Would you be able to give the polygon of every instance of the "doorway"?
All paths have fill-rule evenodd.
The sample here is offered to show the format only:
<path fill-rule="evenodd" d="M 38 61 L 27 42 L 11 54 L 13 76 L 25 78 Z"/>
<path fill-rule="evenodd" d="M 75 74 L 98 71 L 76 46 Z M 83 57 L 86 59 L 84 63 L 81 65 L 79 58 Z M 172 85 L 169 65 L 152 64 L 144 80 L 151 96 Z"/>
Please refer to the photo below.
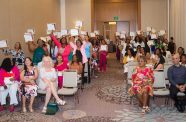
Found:
<path fill-rule="evenodd" d="M 116 22 L 104 22 L 104 26 L 103 29 L 104 27 L 103 32 L 104 30 L 103 34 L 105 39 L 109 39 L 111 41 L 115 42 L 115 33 L 118 32 L 125 31 L 126 32 L 130 32 L 130 21 L 120 21 Z"/>

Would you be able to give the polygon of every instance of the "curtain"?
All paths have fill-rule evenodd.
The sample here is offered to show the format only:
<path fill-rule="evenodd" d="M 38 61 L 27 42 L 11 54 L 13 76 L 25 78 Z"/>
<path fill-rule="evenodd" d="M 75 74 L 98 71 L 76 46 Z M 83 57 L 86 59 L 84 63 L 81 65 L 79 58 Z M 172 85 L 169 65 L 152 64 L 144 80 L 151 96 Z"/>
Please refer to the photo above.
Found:
<path fill-rule="evenodd" d="M 174 40 L 177 46 L 177 48 L 181 46 L 182 47 L 186 49 L 186 0 L 170 0 L 170 36 L 173 36 L 174 38 Z"/>

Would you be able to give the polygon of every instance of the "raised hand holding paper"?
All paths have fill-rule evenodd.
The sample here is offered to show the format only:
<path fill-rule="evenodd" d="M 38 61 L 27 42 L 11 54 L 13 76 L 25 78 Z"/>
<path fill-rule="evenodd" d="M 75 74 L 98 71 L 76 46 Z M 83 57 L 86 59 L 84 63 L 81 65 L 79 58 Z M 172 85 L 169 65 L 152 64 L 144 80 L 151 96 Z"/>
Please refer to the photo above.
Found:
<path fill-rule="evenodd" d="M 137 32 L 138 35 L 141 35 L 141 31 L 139 29 Z"/>
<path fill-rule="evenodd" d="M 90 37 L 96 37 L 96 34 L 94 33 L 90 33 Z"/>
<path fill-rule="evenodd" d="M 68 35 L 68 34 L 67 30 L 61 30 L 61 36 L 65 36 Z"/>
<path fill-rule="evenodd" d="M 50 36 L 46 36 L 48 37 L 41 37 L 39 38 L 45 42 L 49 41 L 50 40 L 51 40 Z"/>
<path fill-rule="evenodd" d="M 0 40 L 0 48 L 4 48 L 8 47 L 7 42 L 6 40 Z"/>
<path fill-rule="evenodd" d="M 83 35 L 87 35 L 87 32 L 85 31 L 81 31 L 80 34 Z"/>
<path fill-rule="evenodd" d="M 120 36 L 120 32 L 116 32 L 116 36 Z"/>
<path fill-rule="evenodd" d="M 51 31 L 54 30 L 55 30 L 55 23 L 50 23 L 48 24 L 47 25 L 47 30 Z"/>
<path fill-rule="evenodd" d="M 97 30 L 96 30 L 93 32 L 97 35 L 99 35 L 99 31 Z"/>
<path fill-rule="evenodd" d="M 61 38 L 62 34 L 61 36 L 61 32 L 54 32 L 54 36 L 58 37 L 56 38 Z"/>
<path fill-rule="evenodd" d="M 166 31 L 165 33 L 165 30 L 160 30 L 159 36 L 160 35 L 161 36 L 165 35 Z"/>
<path fill-rule="evenodd" d="M 134 37 L 135 36 L 135 32 L 130 32 L 130 36 Z"/>
<path fill-rule="evenodd" d="M 27 33 L 31 33 L 32 35 L 35 34 L 35 30 L 33 29 L 27 29 Z"/>
<path fill-rule="evenodd" d="M 147 27 L 147 32 L 150 32 L 152 28 L 151 27 Z"/>
<path fill-rule="evenodd" d="M 125 38 L 125 34 L 121 33 L 123 34 L 120 34 L 120 38 L 123 39 Z"/>
<path fill-rule="evenodd" d="M 31 33 L 25 33 L 24 36 L 25 42 L 33 41 L 33 37 Z"/>
<path fill-rule="evenodd" d="M 155 34 L 151 34 L 151 39 L 157 39 L 157 35 Z"/>
<path fill-rule="evenodd" d="M 70 35 L 73 36 L 78 36 L 79 34 L 77 29 L 71 29 L 70 31 Z"/>

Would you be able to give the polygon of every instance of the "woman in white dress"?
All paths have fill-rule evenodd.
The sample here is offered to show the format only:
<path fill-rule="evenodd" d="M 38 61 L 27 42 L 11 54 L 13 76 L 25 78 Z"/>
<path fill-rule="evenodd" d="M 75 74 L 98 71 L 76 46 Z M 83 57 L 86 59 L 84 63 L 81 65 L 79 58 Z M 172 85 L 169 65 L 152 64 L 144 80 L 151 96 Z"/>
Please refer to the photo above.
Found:
<path fill-rule="evenodd" d="M 133 62 L 137 60 L 136 59 L 134 56 L 134 52 L 132 48 L 131 48 L 127 49 L 127 50 L 126 54 L 123 59 L 124 69 L 124 73 L 128 73 L 128 64 L 129 62 Z"/>
<path fill-rule="evenodd" d="M 47 105 L 51 97 L 51 95 L 53 95 L 57 102 L 57 104 L 62 105 L 66 104 L 65 103 L 65 101 L 61 100 L 58 95 L 57 92 L 56 87 L 57 89 L 57 73 L 53 67 L 52 59 L 48 56 L 44 56 L 42 60 L 42 66 L 40 70 L 39 71 L 39 84 L 38 82 L 39 89 L 47 91 L 46 92 L 45 103 L 43 108 L 42 113 L 46 113 L 47 107 Z"/>

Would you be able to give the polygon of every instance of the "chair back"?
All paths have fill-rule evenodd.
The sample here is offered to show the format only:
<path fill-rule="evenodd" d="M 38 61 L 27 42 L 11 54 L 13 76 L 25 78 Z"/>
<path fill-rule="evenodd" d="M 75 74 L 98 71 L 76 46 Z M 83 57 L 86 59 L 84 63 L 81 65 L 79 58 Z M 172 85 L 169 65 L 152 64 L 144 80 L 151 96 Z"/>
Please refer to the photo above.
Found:
<path fill-rule="evenodd" d="M 168 79 L 167 73 L 169 66 L 170 68 L 173 64 L 169 62 L 170 63 L 165 63 L 164 66 L 164 71 L 165 79 Z"/>
<path fill-rule="evenodd" d="M 127 79 L 132 79 L 132 75 L 137 65 L 128 65 L 128 72 Z"/>
<path fill-rule="evenodd" d="M 153 87 L 156 88 L 166 88 L 165 77 L 164 71 L 162 70 L 157 71 L 159 70 L 155 70 L 154 73 L 154 82 Z"/>
<path fill-rule="evenodd" d="M 63 73 L 63 87 L 77 87 L 77 79 L 78 75 L 76 70 L 65 70 Z"/>

